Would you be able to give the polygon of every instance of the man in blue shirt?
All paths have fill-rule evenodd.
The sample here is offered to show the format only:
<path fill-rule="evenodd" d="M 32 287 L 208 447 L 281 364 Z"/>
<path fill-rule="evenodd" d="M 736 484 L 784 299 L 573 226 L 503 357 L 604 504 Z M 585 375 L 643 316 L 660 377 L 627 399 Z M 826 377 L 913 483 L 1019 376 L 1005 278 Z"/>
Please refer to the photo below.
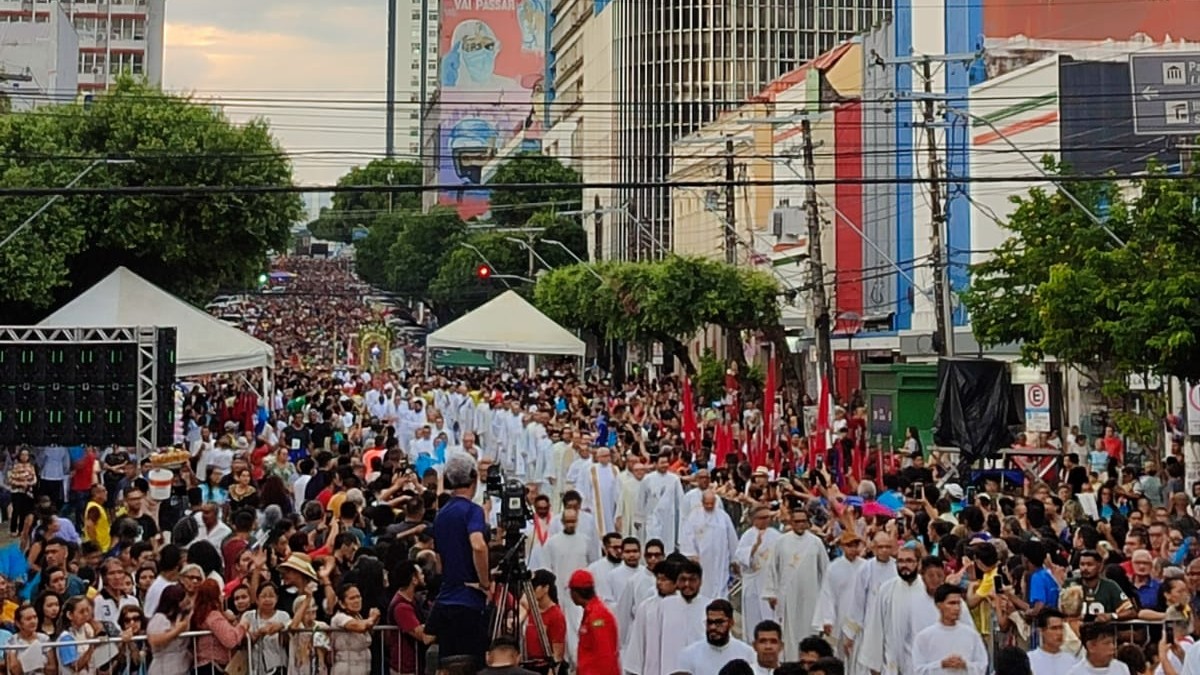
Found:
<path fill-rule="evenodd" d="M 439 511 L 432 526 L 435 548 L 441 558 L 443 573 L 439 592 L 426 624 L 426 632 L 437 637 L 439 646 L 439 659 L 444 661 L 456 657 L 471 657 L 480 665 L 488 645 L 486 605 L 491 583 L 488 564 L 488 528 L 482 507 L 472 501 L 477 489 L 478 475 L 475 460 L 467 454 L 455 454 L 446 462 L 443 478 L 444 485 L 451 493 L 451 498 Z"/>
<path fill-rule="evenodd" d="M 1045 547 L 1040 542 L 1032 541 L 1025 544 L 1022 551 L 1025 558 L 1029 582 L 1028 587 L 1029 591 L 1028 600 L 1030 615 L 1036 615 L 1044 607 L 1058 608 L 1058 604 L 1060 588 L 1058 583 L 1051 572 L 1044 567 L 1046 555 Z"/>

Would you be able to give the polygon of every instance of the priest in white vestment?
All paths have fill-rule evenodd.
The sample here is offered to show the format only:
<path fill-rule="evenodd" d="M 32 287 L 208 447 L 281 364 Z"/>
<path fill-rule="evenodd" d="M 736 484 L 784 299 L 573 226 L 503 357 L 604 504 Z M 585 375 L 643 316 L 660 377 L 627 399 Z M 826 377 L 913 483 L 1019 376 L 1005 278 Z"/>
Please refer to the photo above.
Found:
<path fill-rule="evenodd" d="M 758 506 L 752 511 L 751 518 L 752 527 L 742 535 L 735 553 L 735 561 L 739 567 L 742 583 L 742 635 L 747 637 L 752 636 L 754 628 L 763 620 L 775 620 L 775 613 L 768 602 L 762 598 L 762 591 L 766 578 L 766 569 L 775 545 L 782 535 L 778 530 L 771 526 L 772 513 L 767 506 Z"/>
<path fill-rule="evenodd" d="M 988 652 L 978 631 L 973 625 L 965 625 L 959 620 L 964 607 L 964 590 L 944 583 L 935 593 L 935 600 L 939 610 L 939 622 L 920 631 L 913 640 L 912 655 L 913 672 L 919 675 L 984 675 L 988 672 L 989 660 Z M 1098 669 L 1089 669 L 1085 672 L 1104 672 Z"/>
<path fill-rule="evenodd" d="M 706 608 L 706 639 L 689 644 L 680 655 L 678 666 L 680 672 L 690 675 L 719 675 L 728 663 L 738 659 L 750 665 L 757 661 L 757 654 L 750 645 L 731 636 L 734 614 L 733 606 L 727 601 L 718 599 L 711 602 Z"/>
<path fill-rule="evenodd" d="M 622 640 L 621 661 L 623 670 L 634 675 L 672 675 L 672 671 L 666 669 L 672 659 L 666 651 L 670 646 L 664 639 L 664 625 L 661 604 L 668 598 L 676 596 L 679 568 L 673 564 L 660 564 L 652 588 L 654 593 L 637 604 L 631 622 L 624 622 L 621 617 L 617 617 L 619 627 L 629 623 Z"/>
<path fill-rule="evenodd" d="M 695 510 L 700 508 L 703 496 L 707 491 L 711 489 L 711 477 L 708 469 L 700 468 L 692 478 L 694 486 L 693 489 L 686 491 L 681 506 L 681 520 L 684 519 Z M 717 503 L 717 508 L 724 511 L 724 505 L 719 499 Z"/>
<path fill-rule="evenodd" d="M 864 549 L 862 540 L 854 530 L 846 530 L 839 539 L 842 556 L 832 562 L 823 583 L 813 624 L 813 630 L 835 640 L 835 647 L 839 646 L 842 639 L 841 627 L 845 613 L 846 599 L 852 596 L 855 586 L 857 573 L 866 562 L 862 557 Z M 834 653 L 844 653 L 836 648 Z"/>
<path fill-rule="evenodd" d="M 596 535 L 596 528 L 592 514 L 582 510 L 582 498 L 578 492 L 571 490 L 564 495 L 563 502 L 563 513 L 569 510 L 577 511 L 578 519 L 577 533 L 582 536 L 587 538 L 597 557 L 601 554 L 600 540 Z M 551 536 L 562 531 L 562 518 L 560 517 L 557 522 L 551 524 Z"/>
<path fill-rule="evenodd" d="M 620 531 L 623 517 L 621 506 L 621 487 L 618 469 L 612 463 L 612 451 L 606 447 L 599 447 L 594 454 L 594 462 L 589 465 L 585 474 L 586 481 L 578 489 L 582 497 L 582 506 L 584 511 L 591 513 L 595 521 L 596 535 L 599 538 L 611 533 Z"/>
<path fill-rule="evenodd" d="M 636 517 L 641 487 L 641 482 L 645 475 L 647 466 L 636 459 L 630 458 L 627 463 L 624 471 L 620 473 L 621 487 L 621 508 L 623 517 L 620 531 L 623 537 L 636 537 L 641 541 L 643 533 Z"/>
<path fill-rule="evenodd" d="M 656 571 L 665 559 L 665 554 L 662 544 L 655 539 L 645 544 L 644 554 L 646 559 L 646 575 L 636 574 L 631 577 L 620 594 L 614 614 L 618 624 L 620 642 L 623 647 L 628 643 L 629 632 L 639 605 L 656 594 Z M 671 577 L 671 592 L 675 592 L 675 577 Z"/>
<path fill-rule="evenodd" d="M 611 582 L 611 575 L 624 566 L 623 562 L 621 536 L 611 533 L 602 537 L 602 556 L 590 564 L 587 569 L 592 574 L 594 582 L 594 590 L 608 608 L 615 608 L 618 598 L 613 589 Z"/>
<path fill-rule="evenodd" d="M 914 603 L 926 594 L 924 585 L 919 576 L 919 564 L 916 548 L 906 548 L 899 549 L 896 558 L 897 577 L 884 583 L 874 595 L 866 612 L 858 658 L 858 665 L 870 671 L 887 675 L 911 675 L 911 642 L 909 634 Z"/>
<path fill-rule="evenodd" d="M 669 471 L 670 461 L 669 453 L 663 451 L 656 459 L 655 471 L 643 477 L 638 509 L 643 525 L 644 539 L 658 539 L 662 541 L 667 550 L 672 552 L 678 549 L 683 494 L 682 485 L 679 476 Z"/>
<path fill-rule="evenodd" d="M 552 445 L 552 472 L 547 478 L 553 488 L 552 493 L 553 504 L 556 509 L 561 506 L 562 495 L 567 491 L 565 479 L 576 454 L 573 446 L 576 432 L 568 427 L 561 431 L 560 440 Z"/>
<path fill-rule="evenodd" d="M 700 507 L 687 515 L 684 519 L 680 539 L 680 552 L 699 563 L 705 572 L 700 594 L 713 599 L 726 598 L 732 560 L 738 546 L 738 538 L 731 519 L 724 511 L 717 508 L 718 499 L 715 493 L 710 490 L 704 493 Z"/>
<path fill-rule="evenodd" d="M 544 561 L 544 548 L 550 537 L 561 530 L 560 520 L 552 513 L 549 496 L 540 495 L 534 499 L 534 518 L 525 531 L 528 546 L 527 553 L 527 565 L 530 570 L 543 569 L 549 569 Z"/>
<path fill-rule="evenodd" d="M 871 675 L 868 670 L 859 665 L 861 642 L 861 636 L 865 622 L 867 608 L 873 599 L 874 595 L 883 583 L 897 577 L 894 557 L 896 549 L 896 540 L 892 534 L 885 532 L 876 532 L 872 542 L 872 551 L 875 557 L 861 567 L 856 575 L 853 594 L 848 599 L 842 627 L 843 639 L 845 644 L 847 671 L 848 675 Z"/>
<path fill-rule="evenodd" d="M 562 531 L 550 537 L 543 550 L 544 567 L 555 574 L 560 597 L 570 597 L 567 585 L 571 576 L 576 570 L 585 569 L 598 558 L 597 547 L 590 545 L 589 539 L 577 531 L 579 523 L 579 511 L 567 510 L 561 518 Z M 578 631 L 582 618 L 582 608 L 574 603 L 568 603 L 562 606 L 567 620 L 567 643 L 568 655 L 573 659 L 578 642 Z"/>
<path fill-rule="evenodd" d="M 582 494 L 582 490 L 586 489 L 587 473 L 592 463 L 591 449 L 588 445 L 578 442 L 574 448 L 575 458 L 569 466 L 564 480 L 567 491 L 574 491 Z"/>
<path fill-rule="evenodd" d="M 810 522 L 807 510 L 797 509 L 791 513 L 792 531 L 779 538 L 768 562 L 762 596 L 773 608 L 783 629 L 784 642 L 783 657 L 785 661 L 798 661 L 800 642 L 810 635 L 822 583 L 829 564 L 828 554 L 821 539 L 809 532 Z"/>
<path fill-rule="evenodd" d="M 548 415 L 543 412 L 536 412 L 531 414 L 531 420 L 525 427 L 525 432 L 522 449 L 525 467 L 524 480 L 527 487 L 535 491 L 535 494 L 546 494 L 549 490 L 549 484 L 547 478 L 553 470 L 552 463 L 552 444 L 545 425 L 548 420 Z"/>
<path fill-rule="evenodd" d="M 706 630 L 706 607 L 713 600 L 698 593 L 703 581 L 703 572 L 699 565 L 693 561 L 681 562 L 677 586 L 679 592 L 663 600 L 661 610 L 663 624 L 664 674 L 677 673 L 679 664 L 678 660 L 683 648 L 704 638 Z"/>

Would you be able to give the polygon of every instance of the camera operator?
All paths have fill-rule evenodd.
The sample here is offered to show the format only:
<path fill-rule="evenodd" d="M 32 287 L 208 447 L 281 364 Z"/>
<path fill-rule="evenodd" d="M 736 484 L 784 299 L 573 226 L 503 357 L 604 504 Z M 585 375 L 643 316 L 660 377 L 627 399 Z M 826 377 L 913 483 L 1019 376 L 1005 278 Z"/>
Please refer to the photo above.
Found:
<path fill-rule="evenodd" d="M 439 510 L 433 525 L 434 544 L 442 562 L 441 586 L 427 623 L 426 632 L 437 637 L 440 660 L 458 656 L 469 656 L 481 664 L 488 643 L 486 605 L 490 584 L 488 561 L 487 525 L 482 507 L 472 501 L 479 477 L 474 459 L 466 454 L 449 457 L 444 469 L 444 484 L 452 498 Z"/>

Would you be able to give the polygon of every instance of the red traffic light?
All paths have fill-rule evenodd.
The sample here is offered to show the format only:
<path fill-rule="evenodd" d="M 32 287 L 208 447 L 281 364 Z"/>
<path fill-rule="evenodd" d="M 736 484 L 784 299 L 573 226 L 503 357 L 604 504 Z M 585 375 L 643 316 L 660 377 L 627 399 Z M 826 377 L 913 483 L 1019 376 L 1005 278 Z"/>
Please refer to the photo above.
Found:
<path fill-rule="evenodd" d="M 483 280 L 487 280 L 492 275 L 492 271 L 490 267 L 486 264 L 482 264 L 477 267 L 476 274 L 477 278 Z"/>

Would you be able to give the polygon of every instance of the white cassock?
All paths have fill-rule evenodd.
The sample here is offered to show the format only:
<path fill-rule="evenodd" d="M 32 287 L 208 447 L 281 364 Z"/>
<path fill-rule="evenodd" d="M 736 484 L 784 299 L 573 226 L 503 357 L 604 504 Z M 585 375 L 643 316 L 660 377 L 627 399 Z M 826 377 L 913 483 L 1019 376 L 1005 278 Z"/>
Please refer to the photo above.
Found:
<path fill-rule="evenodd" d="M 623 643 L 620 659 L 623 670 L 634 675 L 671 675 L 672 671 L 666 670 L 667 663 L 670 659 L 664 643 L 665 632 L 662 611 L 662 604 L 665 598 L 656 594 L 639 603 L 635 610 L 634 618 L 629 627 L 627 636 Z M 623 624 L 618 616 L 618 626 Z"/>
<path fill-rule="evenodd" d="M 635 515 L 637 512 L 641 486 L 640 480 L 631 472 L 627 470 L 620 473 L 621 489 L 621 496 L 622 522 L 621 533 L 623 537 L 636 537 L 644 542 L 641 531 L 637 524 Z"/>
<path fill-rule="evenodd" d="M 611 574 L 624 566 L 623 561 L 612 562 L 606 557 L 602 557 L 591 563 L 587 568 L 593 577 L 596 593 L 608 608 L 614 608 L 617 603 L 617 598 L 610 582 Z"/>
<path fill-rule="evenodd" d="M 616 530 L 616 519 L 621 511 L 621 488 L 618 468 L 610 463 L 606 466 L 593 462 L 584 473 L 585 481 L 579 488 L 581 494 L 583 510 L 592 514 L 595 520 L 596 535 L 599 540 L 605 535 Z"/>
<path fill-rule="evenodd" d="M 911 645 L 916 635 L 923 629 L 940 622 L 940 613 L 932 595 L 919 577 L 914 585 L 920 585 L 926 592 L 912 601 L 909 616 L 910 620 L 907 632 L 904 636 L 904 642 L 908 644 L 906 664 L 909 670 L 900 671 L 906 675 L 912 671 Z M 963 600 L 958 623 L 975 630 L 975 625 L 965 600 Z"/>
<path fill-rule="evenodd" d="M 496 439 L 492 432 L 493 412 L 489 403 L 485 400 L 481 400 L 475 407 L 472 424 L 478 445 L 487 450 L 487 452 L 481 452 L 481 457 L 485 457 L 495 464 L 498 459 L 498 454 L 496 450 Z"/>
<path fill-rule="evenodd" d="M 884 583 L 897 577 L 895 559 L 882 563 L 875 559 L 871 559 L 861 566 L 856 575 L 853 594 L 849 599 L 844 615 L 842 631 L 844 639 L 854 641 L 854 646 L 847 660 L 847 672 L 851 675 L 870 675 L 869 670 L 859 665 L 859 657 L 862 646 L 861 638 L 867 610 L 875 594 Z"/>
<path fill-rule="evenodd" d="M 586 475 L 593 461 L 589 458 L 582 458 L 577 455 L 569 467 L 564 481 L 565 491 L 573 490 L 579 492 L 582 498 L 583 491 L 586 487 Z"/>
<path fill-rule="evenodd" d="M 646 475 L 641 482 L 641 488 L 638 511 L 644 524 L 644 541 L 655 539 L 662 541 L 668 554 L 679 548 L 679 530 L 683 492 L 680 478 L 672 472 L 662 473 L 656 471 Z"/>
<path fill-rule="evenodd" d="M 619 644 L 623 645 L 628 626 L 632 621 L 632 610 L 625 616 L 621 615 L 619 609 L 624 598 L 626 590 L 641 579 L 648 579 L 653 590 L 654 584 L 654 577 L 647 569 L 640 564 L 632 567 L 622 564 L 608 574 L 609 589 L 616 601 L 608 605 L 617 621 L 621 640 Z"/>
<path fill-rule="evenodd" d="M 600 541 L 594 534 L 596 529 L 595 525 L 594 518 L 591 514 L 585 511 L 578 511 L 578 516 L 577 533 L 589 540 L 591 547 L 595 550 L 595 555 L 592 559 L 596 559 L 602 554 L 602 550 L 600 546 Z M 551 537 L 563 531 L 561 515 L 551 523 L 550 530 Z"/>
<path fill-rule="evenodd" d="M 537 484 L 539 494 L 545 494 L 548 487 L 547 477 L 553 472 L 552 459 L 552 445 L 546 428 L 538 422 L 531 422 L 525 429 L 525 437 L 524 442 L 525 484 Z"/>
<path fill-rule="evenodd" d="M 635 575 L 627 584 L 620 594 L 614 613 L 619 629 L 619 637 L 622 647 L 626 646 L 630 638 L 631 630 L 637 611 L 641 604 L 650 599 L 657 597 L 656 579 L 651 571 L 647 570 L 645 575 Z"/>
<path fill-rule="evenodd" d="M 766 580 L 762 590 L 762 597 L 776 599 L 776 615 L 783 631 L 783 661 L 799 660 L 799 643 L 811 634 L 811 629 L 822 582 L 829 564 L 829 558 L 822 540 L 808 531 L 801 535 L 790 532 L 781 536 L 776 543 L 766 569 Z"/>
<path fill-rule="evenodd" d="M 680 537 L 680 551 L 683 555 L 698 559 L 704 573 L 700 593 L 711 598 L 726 598 L 731 563 L 738 546 L 738 538 L 730 517 L 725 512 L 714 508 L 711 512 L 701 507 L 689 514 L 684 520 Z"/>
<path fill-rule="evenodd" d="M 719 647 L 709 644 L 706 639 L 693 643 L 684 649 L 680 656 L 678 667 L 679 671 L 691 675 L 718 675 L 723 667 L 731 661 L 739 659 L 744 661 L 748 664 L 754 664 L 757 660 L 757 655 L 754 649 L 748 644 L 731 636 L 725 645 Z"/>
<path fill-rule="evenodd" d="M 974 626 L 967 627 L 960 623 L 953 626 L 947 626 L 937 623 L 922 630 L 916 635 L 912 649 L 913 672 L 918 675 L 986 675 L 989 663 L 989 656 L 979 633 Z M 940 662 L 951 655 L 958 655 L 967 663 L 966 670 L 957 669 L 951 670 L 942 668 Z M 1089 669 L 1081 672 L 1100 672 Z"/>
<path fill-rule="evenodd" d="M 777 529 L 769 528 L 762 530 L 752 528 L 742 535 L 735 554 L 735 560 L 740 567 L 742 583 L 742 635 L 752 640 L 754 628 L 763 620 L 775 620 L 775 612 L 763 598 L 762 590 L 766 579 L 766 569 L 775 545 L 782 535 Z"/>
<path fill-rule="evenodd" d="M 841 641 L 841 629 L 846 611 L 846 598 L 851 597 L 855 587 L 857 573 L 867 561 L 860 557 L 852 561 L 843 556 L 836 559 L 831 563 L 823 582 L 813 623 L 813 630 L 821 634 L 827 624 L 830 628 L 830 635 L 838 645 Z M 839 653 L 835 648 L 835 653 Z"/>
<path fill-rule="evenodd" d="M 910 674 L 912 644 L 910 638 L 913 604 L 923 596 L 928 597 L 923 583 L 918 576 L 911 584 L 898 577 L 884 583 L 874 596 L 867 610 L 858 658 L 858 666 L 887 675 Z"/>
<path fill-rule="evenodd" d="M 542 550 L 544 567 L 555 575 L 559 598 L 570 598 L 568 584 L 571 576 L 575 571 L 586 568 L 598 558 L 597 548 L 590 545 L 589 539 L 578 531 L 574 534 L 558 533 L 551 536 Z M 573 663 L 578 641 L 578 629 L 582 620 L 582 608 L 571 601 L 562 605 L 567 621 L 567 650 Z"/>
<path fill-rule="evenodd" d="M 576 456 L 571 444 L 563 441 L 553 444 L 551 453 L 552 457 L 552 475 L 554 479 L 554 488 L 551 496 L 553 508 L 560 508 L 562 504 L 562 496 L 567 489 L 565 480 L 570 467 Z"/>

